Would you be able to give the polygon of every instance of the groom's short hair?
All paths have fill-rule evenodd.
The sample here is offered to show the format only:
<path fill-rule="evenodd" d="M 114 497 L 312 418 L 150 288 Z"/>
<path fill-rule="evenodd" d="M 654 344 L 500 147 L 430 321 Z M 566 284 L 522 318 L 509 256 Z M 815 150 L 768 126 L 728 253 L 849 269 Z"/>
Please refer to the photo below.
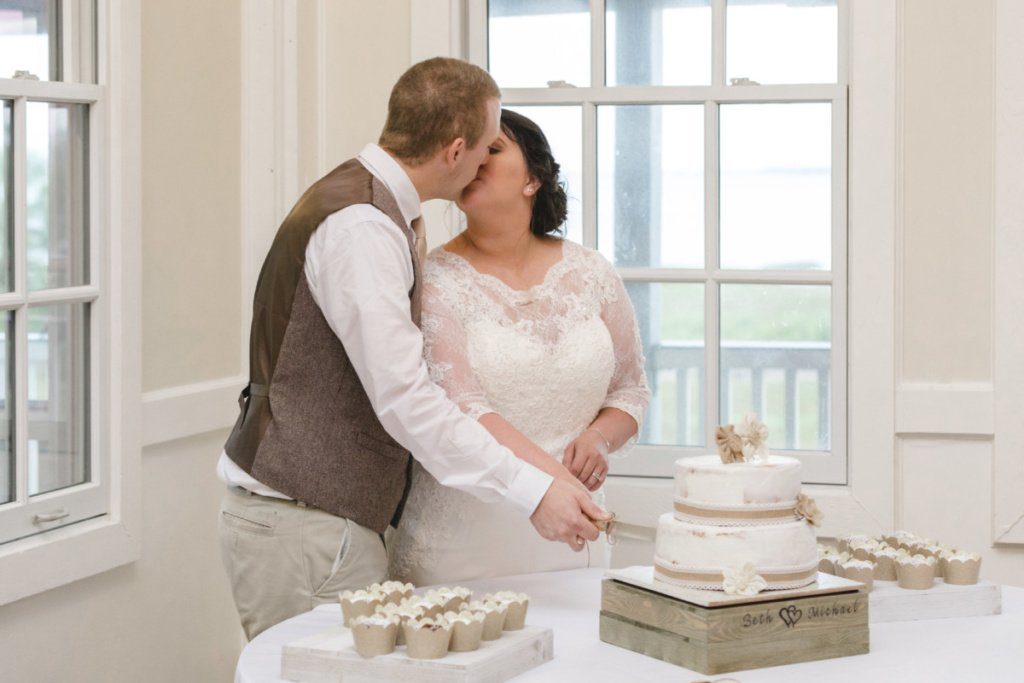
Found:
<path fill-rule="evenodd" d="M 436 57 L 413 65 L 399 78 L 390 95 L 387 119 L 378 143 L 411 166 L 423 163 L 457 138 L 463 138 L 470 148 L 475 147 L 486 129 L 489 99 L 500 99 L 500 90 L 491 76 L 483 69 L 464 61 L 452 58 Z"/>

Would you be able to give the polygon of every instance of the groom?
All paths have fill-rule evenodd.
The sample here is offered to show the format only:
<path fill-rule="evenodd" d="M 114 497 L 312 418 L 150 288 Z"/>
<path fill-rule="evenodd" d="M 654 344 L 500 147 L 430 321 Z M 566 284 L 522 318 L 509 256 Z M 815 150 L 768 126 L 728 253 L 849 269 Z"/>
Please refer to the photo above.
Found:
<path fill-rule="evenodd" d="M 281 225 L 264 263 L 256 286 L 250 344 L 250 381 L 240 397 L 241 412 L 218 463 L 218 475 L 228 484 L 219 521 L 220 548 L 242 624 L 249 639 L 276 623 L 334 599 L 340 589 L 356 589 L 386 578 L 387 559 L 382 536 L 389 525 L 397 524 L 409 486 L 411 453 L 438 481 L 488 501 L 505 501 L 528 517 L 543 538 L 567 542 L 577 551 L 599 534 L 590 520 L 607 518 L 583 488 L 551 474 L 526 463 L 492 438 L 485 428 L 461 412 L 430 379 L 422 355 L 420 324 L 421 263 L 426 251 L 419 203 L 433 198 L 455 199 L 487 160 L 489 144 L 499 136 L 500 92 L 487 72 L 460 60 L 437 58 L 412 66 L 393 88 L 380 145 L 368 144 L 357 158 L 343 163 L 307 190 Z"/>

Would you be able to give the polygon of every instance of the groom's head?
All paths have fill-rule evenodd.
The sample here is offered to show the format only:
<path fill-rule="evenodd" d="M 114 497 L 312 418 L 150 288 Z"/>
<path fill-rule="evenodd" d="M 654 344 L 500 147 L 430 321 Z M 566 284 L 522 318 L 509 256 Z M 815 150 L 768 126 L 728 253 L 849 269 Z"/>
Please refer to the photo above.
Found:
<path fill-rule="evenodd" d="M 488 147 L 498 135 L 500 111 L 500 91 L 491 76 L 484 70 L 461 60 L 438 57 L 415 64 L 402 75 L 391 92 L 387 119 L 379 144 L 406 165 L 427 176 L 437 196 L 453 200 L 474 177 L 487 158 Z"/>

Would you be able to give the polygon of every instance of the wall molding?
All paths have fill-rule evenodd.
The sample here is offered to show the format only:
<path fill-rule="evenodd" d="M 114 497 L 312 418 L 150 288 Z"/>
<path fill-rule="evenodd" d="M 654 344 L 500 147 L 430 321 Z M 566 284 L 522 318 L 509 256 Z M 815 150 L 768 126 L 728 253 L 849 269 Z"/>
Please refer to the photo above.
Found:
<path fill-rule="evenodd" d="M 991 437 L 995 434 L 994 389 L 991 383 L 965 383 L 946 384 L 916 383 L 903 383 L 896 389 L 896 431 L 898 435 L 912 434 L 919 435 L 958 435 Z"/>
<path fill-rule="evenodd" d="M 223 378 L 148 392 L 142 395 L 142 444 L 146 447 L 174 440 L 231 427 L 238 416 L 237 396 L 248 380 L 247 376 L 236 375 Z"/>
<path fill-rule="evenodd" d="M 993 453 L 993 539 L 995 543 L 1024 544 L 1024 435 L 1024 422 L 1021 418 L 1021 408 L 1024 404 L 1024 355 L 1021 351 L 1021 341 L 1024 337 L 1024 272 L 1020 265 L 1024 260 L 1024 199 L 1019 186 L 1024 174 L 1024 48 L 1018 38 L 1024 29 L 1024 5 L 1016 0 L 996 0 L 994 23 L 995 52 L 994 163 L 993 316 L 994 438 Z"/>

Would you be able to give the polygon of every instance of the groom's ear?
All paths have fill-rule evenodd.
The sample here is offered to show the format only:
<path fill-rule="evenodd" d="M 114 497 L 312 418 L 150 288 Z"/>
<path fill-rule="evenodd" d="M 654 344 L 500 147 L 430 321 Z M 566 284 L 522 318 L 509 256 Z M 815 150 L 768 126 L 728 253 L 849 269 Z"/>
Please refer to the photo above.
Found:
<path fill-rule="evenodd" d="M 449 167 L 453 167 L 462 161 L 462 159 L 466 152 L 467 148 L 465 139 L 460 137 L 451 142 L 445 149 L 445 159 L 446 163 Z"/>

